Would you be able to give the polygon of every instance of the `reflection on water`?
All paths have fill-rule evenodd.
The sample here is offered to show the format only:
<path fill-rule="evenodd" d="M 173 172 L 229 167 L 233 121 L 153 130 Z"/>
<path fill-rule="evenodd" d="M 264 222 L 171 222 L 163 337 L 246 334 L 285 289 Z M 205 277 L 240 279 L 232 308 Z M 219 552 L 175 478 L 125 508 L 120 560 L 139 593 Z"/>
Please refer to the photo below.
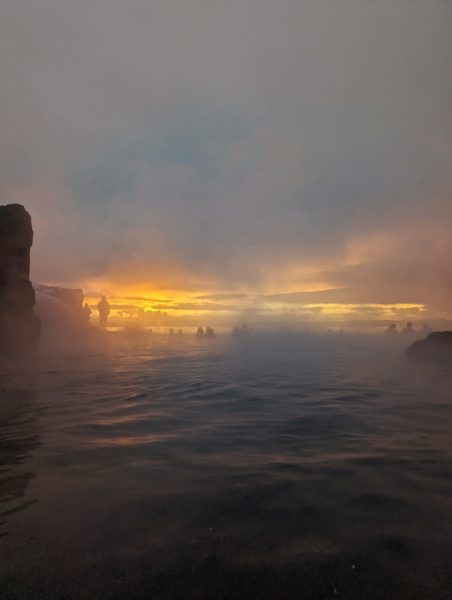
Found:
<path fill-rule="evenodd" d="M 0 393 L 0 537 L 8 534 L 8 520 L 11 515 L 22 510 L 37 500 L 28 496 L 27 491 L 30 481 L 34 476 L 32 461 L 33 452 L 39 445 L 39 437 L 37 433 L 37 429 L 33 391 L 11 388 L 1 388 Z"/>
<path fill-rule="evenodd" d="M 2 374 L 0 456 L 1 460 L 0 505 L 3 537 L 0 541 L 0 598 L 197 598 L 373 598 L 451 598 L 452 522 L 451 373 L 446 369 L 419 370 L 407 366 L 399 349 L 382 340 L 310 338 L 256 335 L 243 340 L 200 342 L 194 339 L 127 342 L 113 336 L 101 351 L 42 360 L 29 371 Z"/>

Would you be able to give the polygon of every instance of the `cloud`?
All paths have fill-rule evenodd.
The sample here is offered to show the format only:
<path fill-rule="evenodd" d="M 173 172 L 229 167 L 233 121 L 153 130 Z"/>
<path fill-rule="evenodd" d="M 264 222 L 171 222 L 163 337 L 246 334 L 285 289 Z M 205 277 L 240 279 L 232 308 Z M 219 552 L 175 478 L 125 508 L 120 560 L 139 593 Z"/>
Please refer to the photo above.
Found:
<path fill-rule="evenodd" d="M 445 224 L 450 223 L 452 136 L 450 69 L 452 65 L 451 4 L 446 2 L 391 0 L 335 1 L 195 0 L 189 3 L 182 0 L 66 1 L 5 2 L 0 9 L 0 61 L 2 93 L 0 156 L 1 193 L 4 202 L 23 202 L 33 215 L 36 239 L 32 275 L 39 281 L 82 285 L 97 289 L 183 290 L 201 298 L 229 293 L 256 296 L 301 292 L 314 302 L 426 302 L 444 311 L 451 293 L 449 233 Z"/>

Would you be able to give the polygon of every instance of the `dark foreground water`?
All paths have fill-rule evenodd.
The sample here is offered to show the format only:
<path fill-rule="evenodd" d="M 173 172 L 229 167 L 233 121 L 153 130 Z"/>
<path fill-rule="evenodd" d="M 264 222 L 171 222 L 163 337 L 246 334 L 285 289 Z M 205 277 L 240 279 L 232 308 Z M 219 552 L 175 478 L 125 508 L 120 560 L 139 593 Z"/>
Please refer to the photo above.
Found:
<path fill-rule="evenodd" d="M 378 340 L 254 335 L 250 340 L 201 342 L 190 339 L 172 342 L 168 339 L 125 341 L 112 334 L 101 349 L 40 359 L 28 367 L 3 369 L 0 380 L 0 599 L 256 599 L 452 599 L 452 375 L 446 370 L 406 365 L 401 349 Z"/>

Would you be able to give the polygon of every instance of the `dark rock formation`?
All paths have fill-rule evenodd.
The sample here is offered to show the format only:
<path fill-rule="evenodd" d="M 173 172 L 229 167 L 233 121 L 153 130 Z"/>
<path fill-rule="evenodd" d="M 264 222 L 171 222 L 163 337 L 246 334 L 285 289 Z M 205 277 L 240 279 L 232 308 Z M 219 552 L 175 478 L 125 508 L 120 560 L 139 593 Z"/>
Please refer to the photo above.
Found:
<path fill-rule="evenodd" d="M 427 361 L 439 363 L 448 363 L 452 364 L 452 331 L 432 332 L 425 339 L 417 341 L 410 346 L 407 351 L 407 357 L 411 359 Z"/>
<path fill-rule="evenodd" d="M 30 264 L 30 250 L 33 240 L 33 233 L 30 214 L 22 206 L 17 204 L 0 206 L 0 355 L 4 356 L 9 354 L 26 353 L 35 350 L 39 341 L 40 329 L 40 323 L 38 317 L 34 314 L 35 294 L 29 278 Z"/>

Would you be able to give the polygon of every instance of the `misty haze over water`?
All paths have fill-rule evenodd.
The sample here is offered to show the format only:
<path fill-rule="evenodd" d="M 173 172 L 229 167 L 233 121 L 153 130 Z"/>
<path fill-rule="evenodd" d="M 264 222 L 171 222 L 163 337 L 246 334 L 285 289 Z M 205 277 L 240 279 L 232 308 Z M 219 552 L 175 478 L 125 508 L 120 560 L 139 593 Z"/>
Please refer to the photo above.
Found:
<path fill-rule="evenodd" d="M 0 600 L 452 600 L 452 330 L 452 223 L 452 0 L 2 0 L 0 14 Z"/>
<path fill-rule="evenodd" d="M 450 499 L 452 491 L 450 421 L 452 416 L 450 368 L 412 366 L 405 359 L 401 345 L 380 337 L 256 333 L 239 341 L 223 335 L 212 341 L 164 336 L 131 340 L 112 333 L 90 350 L 40 357 L 33 365 L 1 368 L 0 491 L 0 598 L 119 598 L 199 599 L 255 598 L 448 599 L 452 596 Z"/>

